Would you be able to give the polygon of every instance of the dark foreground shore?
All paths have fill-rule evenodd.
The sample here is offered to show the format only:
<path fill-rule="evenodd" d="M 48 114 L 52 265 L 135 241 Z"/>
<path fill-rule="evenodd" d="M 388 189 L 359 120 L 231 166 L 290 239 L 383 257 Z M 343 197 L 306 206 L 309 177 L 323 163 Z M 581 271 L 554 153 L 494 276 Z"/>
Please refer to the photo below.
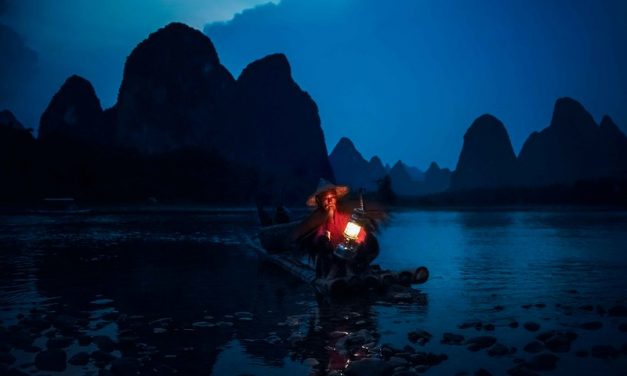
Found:
<path fill-rule="evenodd" d="M 548 315 L 544 322 L 526 321 L 523 317 L 505 322 L 467 321 L 436 335 L 427 328 L 406 332 L 406 341 L 398 343 L 380 343 L 379 330 L 372 327 L 368 317 L 363 316 L 358 305 L 318 308 L 319 321 L 305 332 L 299 330 L 303 316 L 286 317 L 278 324 L 282 332 L 269 332 L 265 338 L 244 339 L 251 346 L 265 347 L 267 351 L 286 349 L 290 357 L 306 366 L 308 374 L 353 375 L 396 375 L 440 374 L 437 368 L 446 363 L 455 363 L 456 375 L 497 375 L 501 371 L 459 362 L 449 348 L 463 349 L 469 353 L 483 353 L 503 364 L 508 362 L 507 375 L 566 374 L 553 372 L 565 361 L 572 365 L 587 359 L 595 359 L 614 370 L 616 375 L 624 375 L 627 370 L 627 308 L 624 304 L 608 307 L 586 304 L 576 307 L 563 306 L 549 307 L 541 303 L 523 305 L 524 310 L 544 310 Z M 41 374 L 46 371 L 91 375 L 145 375 L 208 374 L 209 370 L 202 368 L 205 352 L 202 339 L 212 335 L 240 332 L 255 324 L 256 318 L 253 313 L 243 311 L 216 317 L 206 315 L 193 322 L 181 322 L 168 317 L 154 319 L 138 315 L 121 314 L 112 308 L 113 301 L 101 299 L 92 302 L 92 311 L 65 312 L 63 305 L 53 303 L 17 316 L 11 325 L 0 324 L 0 372 L 7 375 Z M 606 343 L 590 343 L 583 339 L 587 333 L 601 330 L 613 333 Z M 551 312 L 570 318 L 568 327 L 550 320 Z M 511 346 L 513 334 L 524 337 L 526 343 L 523 347 Z M 495 306 L 494 312 L 506 312 L 509 307 Z M 438 351 L 430 351 L 430 343 L 439 343 Z M 616 344 L 617 338 L 622 338 L 623 344 Z M 109 333 L 113 327 L 118 329 L 116 333 Z M 100 335 L 88 334 L 103 331 Z"/>

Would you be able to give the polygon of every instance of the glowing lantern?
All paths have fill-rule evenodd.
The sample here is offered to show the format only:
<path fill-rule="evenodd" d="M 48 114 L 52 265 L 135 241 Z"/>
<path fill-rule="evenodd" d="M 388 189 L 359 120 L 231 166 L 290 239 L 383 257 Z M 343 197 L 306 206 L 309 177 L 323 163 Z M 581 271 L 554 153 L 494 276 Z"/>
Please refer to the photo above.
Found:
<path fill-rule="evenodd" d="M 356 255 L 359 244 L 356 242 L 362 229 L 362 225 L 360 223 L 363 216 L 363 210 L 356 209 L 346 226 L 343 234 L 345 238 L 345 241 L 339 244 L 333 253 L 338 257 L 347 260 L 352 260 Z"/>
<path fill-rule="evenodd" d="M 351 240 L 353 241 L 357 239 L 362 228 L 361 227 L 352 217 L 351 219 L 348 223 L 344 231 L 344 235 L 347 240 Z"/>

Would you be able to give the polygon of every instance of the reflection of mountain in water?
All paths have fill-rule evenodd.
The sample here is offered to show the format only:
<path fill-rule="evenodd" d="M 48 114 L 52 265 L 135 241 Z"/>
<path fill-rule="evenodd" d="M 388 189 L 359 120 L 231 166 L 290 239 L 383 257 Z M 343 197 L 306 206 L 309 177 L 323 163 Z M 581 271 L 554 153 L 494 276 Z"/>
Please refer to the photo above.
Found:
<path fill-rule="evenodd" d="M 255 253 L 239 245 L 225 245 L 205 242 L 213 235 L 232 233 L 234 226 L 243 226 L 239 220 L 227 217 L 203 218 L 206 222 L 200 228 L 195 217 L 163 216 L 153 221 L 134 215 L 121 221 L 106 217 L 89 219 L 83 224 L 65 219 L 55 219 L 43 227 L 55 233 L 56 237 L 35 237 L 29 240 L 37 252 L 32 267 L 38 295 L 51 301 L 40 312 L 57 327 L 60 335 L 77 338 L 85 334 L 109 336 L 113 342 L 110 346 L 145 370 L 178 370 L 179 374 L 205 374 L 217 361 L 222 368 L 222 352 L 232 347 L 224 356 L 235 356 L 241 348 L 249 358 L 260 360 L 261 367 L 278 367 L 282 369 L 309 369 L 309 363 L 299 364 L 312 357 L 319 362 L 318 369 L 345 366 L 348 359 L 354 360 L 366 355 L 364 346 L 372 348 L 377 344 L 379 325 L 370 300 L 327 301 L 315 299 L 312 289 L 272 266 L 260 263 Z M 206 226 L 214 227 L 195 241 L 182 240 Z M 66 349 L 68 357 L 86 349 L 75 342 Z M 119 231 L 118 225 L 137 236 L 108 236 Z M 353 333 L 346 337 L 337 335 L 342 332 Z M 94 342 L 111 342 L 94 337 Z"/>
<path fill-rule="evenodd" d="M 137 357 L 140 350 L 136 341 L 126 342 L 124 338 L 132 337 L 156 347 L 156 352 L 147 366 L 165 366 L 177 369 L 185 374 L 200 374 L 211 368 L 222 347 L 234 336 L 244 339 L 259 339 L 266 345 L 262 347 L 251 346 L 251 355 L 262 358 L 266 364 L 281 364 L 287 353 L 285 345 L 269 346 L 264 340 L 274 330 L 282 338 L 289 336 L 289 328 L 275 325 L 283 318 L 304 308 L 296 304 L 307 296 L 308 289 L 291 285 L 273 271 L 259 265 L 255 258 L 237 248 L 213 245 L 210 250 L 202 245 L 190 243 L 131 242 L 120 247 L 90 251 L 83 249 L 62 249 L 42 257 L 38 273 L 38 287 L 43 296 L 61 296 L 60 305 L 65 305 L 60 313 L 71 316 L 79 312 L 94 310 L 94 306 L 89 304 L 97 294 L 113 300 L 111 306 L 117 313 L 114 320 L 117 324 L 123 356 Z M 165 354 L 176 355 L 176 358 L 166 358 Z M 78 287 L 75 281 L 82 281 Z"/>

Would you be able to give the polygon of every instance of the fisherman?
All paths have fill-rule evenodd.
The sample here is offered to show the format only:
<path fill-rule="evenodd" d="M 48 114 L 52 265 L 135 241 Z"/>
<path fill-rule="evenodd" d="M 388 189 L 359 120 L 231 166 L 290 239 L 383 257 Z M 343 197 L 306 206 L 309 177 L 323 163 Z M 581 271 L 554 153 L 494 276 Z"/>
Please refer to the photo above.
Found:
<path fill-rule="evenodd" d="M 362 228 L 355 240 L 358 246 L 355 258 L 350 260 L 345 260 L 337 256 L 334 251 L 346 240 L 344 233 L 346 227 L 351 219 L 351 215 L 338 209 L 337 201 L 347 195 L 349 191 L 348 186 L 335 185 L 321 178 L 317 189 L 307 200 L 307 206 L 316 208 L 305 220 L 300 223 L 295 232 L 294 238 L 305 248 L 309 250 L 310 256 L 314 258 L 316 267 L 316 277 L 321 278 L 334 278 L 344 276 L 350 276 L 364 271 L 370 263 L 378 255 L 379 249 L 377 240 L 369 229 Z"/>

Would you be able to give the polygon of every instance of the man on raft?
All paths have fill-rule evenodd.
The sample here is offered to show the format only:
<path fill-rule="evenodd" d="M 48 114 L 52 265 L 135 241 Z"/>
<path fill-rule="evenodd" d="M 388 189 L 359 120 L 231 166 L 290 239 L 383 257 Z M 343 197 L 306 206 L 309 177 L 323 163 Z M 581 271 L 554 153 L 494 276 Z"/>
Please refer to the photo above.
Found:
<path fill-rule="evenodd" d="M 335 185 L 321 178 L 317 189 L 307 200 L 306 205 L 316 209 L 296 227 L 293 237 L 301 246 L 309 251 L 309 255 L 315 260 L 316 277 L 332 279 L 345 276 L 349 277 L 364 272 L 379 253 L 379 244 L 373 234 L 374 226 L 363 214 L 358 216 L 358 209 L 352 215 L 338 208 L 338 200 L 347 195 L 349 191 L 348 186 Z"/>

